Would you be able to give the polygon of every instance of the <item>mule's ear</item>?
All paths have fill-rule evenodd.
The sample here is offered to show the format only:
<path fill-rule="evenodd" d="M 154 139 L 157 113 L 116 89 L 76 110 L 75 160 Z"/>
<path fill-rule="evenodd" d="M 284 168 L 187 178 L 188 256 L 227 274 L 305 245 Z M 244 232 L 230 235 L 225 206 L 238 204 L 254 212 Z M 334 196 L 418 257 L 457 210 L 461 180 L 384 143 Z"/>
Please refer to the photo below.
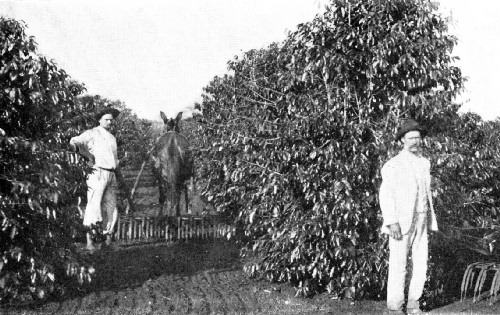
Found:
<path fill-rule="evenodd" d="M 178 123 L 181 119 L 182 117 L 182 113 L 184 112 L 179 112 L 176 118 L 176 120 Z"/>
<path fill-rule="evenodd" d="M 168 119 L 164 112 L 160 111 L 160 115 L 163 121 L 166 122 Z"/>

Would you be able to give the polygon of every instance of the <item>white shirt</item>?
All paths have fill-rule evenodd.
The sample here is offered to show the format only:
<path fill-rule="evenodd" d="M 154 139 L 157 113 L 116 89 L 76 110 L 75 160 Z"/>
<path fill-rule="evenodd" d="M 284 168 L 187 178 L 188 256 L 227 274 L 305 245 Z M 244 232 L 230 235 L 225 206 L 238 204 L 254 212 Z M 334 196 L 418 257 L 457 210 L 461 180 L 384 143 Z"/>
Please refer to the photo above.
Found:
<path fill-rule="evenodd" d="M 415 179 L 417 186 L 417 201 L 415 209 L 416 212 L 427 212 L 429 208 L 428 202 L 427 187 L 427 179 L 426 172 L 428 172 L 427 167 L 427 161 L 424 157 L 416 155 L 403 149 L 402 155 L 403 154 L 408 163 L 412 164 L 414 166 L 410 169 L 412 174 L 411 174 Z"/>
<path fill-rule="evenodd" d="M 404 235 L 409 231 L 413 218 L 415 212 L 422 212 L 429 211 L 430 217 L 430 226 L 431 230 L 438 230 L 430 192 L 430 162 L 424 157 L 418 156 L 403 149 L 399 154 L 394 157 L 387 162 L 382 169 L 382 182 L 379 194 L 379 200 L 384 221 L 382 229 L 383 233 L 388 233 L 388 226 L 398 222 Z"/>
<path fill-rule="evenodd" d="M 116 138 L 107 130 L 100 126 L 94 128 L 86 131 L 80 135 L 72 138 L 69 142 L 83 147 L 87 150 L 94 156 L 95 160 L 94 166 L 107 169 L 115 169 L 118 165 Z"/>

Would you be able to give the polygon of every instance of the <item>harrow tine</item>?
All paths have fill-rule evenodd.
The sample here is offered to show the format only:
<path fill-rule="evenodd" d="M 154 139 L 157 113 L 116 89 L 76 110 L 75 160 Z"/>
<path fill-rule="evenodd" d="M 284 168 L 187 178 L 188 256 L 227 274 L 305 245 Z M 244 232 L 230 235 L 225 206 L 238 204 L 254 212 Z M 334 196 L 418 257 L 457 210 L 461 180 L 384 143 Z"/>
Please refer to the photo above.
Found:
<path fill-rule="evenodd" d="M 478 294 L 479 288 L 482 278 L 485 268 L 484 266 L 481 266 L 479 272 L 476 282 L 476 284 L 474 288 L 473 295 L 473 303 L 477 302 L 476 301 L 476 295 Z"/>
<path fill-rule="evenodd" d="M 487 263 L 482 266 L 476 284 L 474 292 L 473 304 L 474 303 L 479 300 L 481 294 L 480 294 L 487 276 L 487 272 L 493 264 L 494 263 Z M 477 300 L 476 299 L 477 296 Z"/>
<path fill-rule="evenodd" d="M 494 287 L 495 302 L 498 298 L 498 294 L 500 290 L 500 266 L 497 266 L 497 270 L 496 274 L 498 277 Z"/>
<path fill-rule="evenodd" d="M 472 266 L 475 264 L 472 264 L 468 265 L 464 274 L 461 286 L 461 300 L 462 302 L 466 294 L 466 284 L 472 269 Z"/>
<path fill-rule="evenodd" d="M 497 281 L 498 275 L 498 269 L 495 273 L 495 274 L 490 287 L 490 300 L 489 304 L 492 305 L 494 300 L 496 296 L 496 293 L 494 289 Z"/>
<path fill-rule="evenodd" d="M 477 262 L 475 263 L 469 264 L 464 274 L 462 283 L 461 288 L 461 302 L 465 299 L 467 291 L 468 290 L 472 287 L 472 285 L 475 273 L 474 274 L 475 268 L 476 266 L 480 264 L 481 263 Z"/>
<path fill-rule="evenodd" d="M 495 266 L 496 270 L 495 275 L 492 282 L 490 290 L 490 307 L 497 299 L 498 293 L 500 286 L 500 266 L 498 265 Z"/>
<path fill-rule="evenodd" d="M 468 267 L 464 275 L 461 288 L 461 301 L 463 301 L 466 296 L 467 291 L 469 286 L 469 279 L 472 278 L 473 278 L 473 269 Z"/>

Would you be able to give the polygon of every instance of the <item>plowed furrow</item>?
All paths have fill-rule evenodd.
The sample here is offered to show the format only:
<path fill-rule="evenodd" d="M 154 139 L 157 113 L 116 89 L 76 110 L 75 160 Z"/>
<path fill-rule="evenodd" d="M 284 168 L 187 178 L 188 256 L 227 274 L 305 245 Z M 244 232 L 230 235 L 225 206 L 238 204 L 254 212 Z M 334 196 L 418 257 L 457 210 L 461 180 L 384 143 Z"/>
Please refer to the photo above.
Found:
<path fill-rule="evenodd" d="M 112 291 L 104 291 L 100 293 L 99 301 L 98 302 L 100 305 L 101 312 L 98 314 L 110 314 L 112 313 L 114 308 L 117 301 L 116 297 L 116 293 Z"/>
<path fill-rule="evenodd" d="M 192 308 L 192 303 L 187 295 L 186 295 L 182 286 L 178 284 L 177 280 L 172 275 L 167 277 L 161 277 L 158 281 L 165 281 L 165 283 L 168 286 L 170 293 L 168 306 L 169 314 L 188 314 Z"/>
<path fill-rule="evenodd" d="M 211 314 L 218 314 L 225 311 L 228 314 L 245 314 L 249 312 L 249 310 L 258 309 L 257 301 L 250 290 L 246 290 L 241 293 L 242 288 L 236 284 L 232 285 L 226 282 L 224 278 L 220 277 L 220 274 L 216 272 L 208 272 L 199 273 L 191 278 L 193 282 L 198 283 L 198 288 L 204 292 L 212 308 L 214 307 L 214 303 L 223 306 L 212 310 Z"/>
<path fill-rule="evenodd" d="M 204 309 L 203 308 L 204 313 L 202 314 L 212 314 L 212 304 L 208 294 L 207 291 L 209 289 L 207 285 L 208 283 L 203 273 L 199 273 L 189 278 L 192 282 L 193 288 L 197 293 L 199 295 L 203 297 Z"/>
<path fill-rule="evenodd" d="M 217 295 L 218 295 L 217 299 L 224 301 L 224 307 L 225 311 L 229 314 L 245 314 L 248 310 L 247 306 L 243 300 L 239 296 L 236 292 L 240 289 L 239 288 L 232 286 L 222 277 L 220 273 L 216 272 L 210 273 L 208 272 L 204 274 L 209 284 L 207 287 L 207 290 L 212 291 Z"/>
<path fill-rule="evenodd" d="M 94 292 L 82 297 L 82 302 L 78 311 L 78 313 L 85 314 L 107 314 L 108 309 L 106 305 L 106 301 L 108 297 L 105 293 Z"/>
<path fill-rule="evenodd" d="M 152 306 L 153 300 L 151 299 L 150 292 L 147 290 L 146 285 L 141 286 L 143 287 L 139 287 L 135 289 L 135 296 L 134 294 L 135 299 L 134 310 L 129 314 L 151 314 L 152 312 L 153 307 Z"/>
<path fill-rule="evenodd" d="M 74 298 L 64 301 L 62 307 L 61 305 L 61 309 L 65 310 L 68 314 L 76 314 L 81 307 L 82 303 L 82 298 L 78 297 L 77 297 L 75 298 Z"/>
<path fill-rule="evenodd" d="M 165 281 L 166 277 L 162 277 L 157 279 L 157 280 L 153 282 L 151 287 L 154 292 L 155 297 L 155 301 L 152 308 L 152 314 L 171 314 L 176 309 L 172 302 L 171 290 L 171 286 L 169 282 Z"/>
<path fill-rule="evenodd" d="M 148 302 L 149 305 L 148 314 L 153 314 L 154 312 L 157 308 L 157 292 L 155 288 L 155 281 L 154 281 L 149 280 L 143 287 L 145 287 L 146 291 L 146 293 L 149 299 Z"/>
<path fill-rule="evenodd" d="M 236 313 L 241 314 L 245 314 L 247 311 L 245 304 L 238 294 L 239 289 L 236 287 L 232 287 L 230 283 L 229 283 L 222 277 L 223 273 L 217 273 L 219 282 L 218 286 L 220 287 L 223 294 L 229 306 L 229 310 Z"/>
<path fill-rule="evenodd" d="M 256 298 L 251 288 L 251 287 L 244 285 L 249 283 L 247 279 L 246 280 L 240 271 L 229 271 L 219 273 L 219 277 L 221 278 L 221 283 L 226 287 L 228 291 L 232 292 L 234 295 L 240 302 L 242 306 L 241 311 L 243 312 L 247 312 L 250 310 L 260 310 L 259 302 Z"/>
<path fill-rule="evenodd" d="M 184 293 L 189 300 L 191 308 L 187 310 L 188 314 L 209 314 L 210 308 L 206 299 L 206 295 L 200 290 L 192 280 L 192 277 L 183 277 L 177 279 L 177 284 L 184 289 Z"/>
<path fill-rule="evenodd" d="M 195 276 L 191 277 L 191 281 L 193 281 L 197 284 L 197 288 L 201 291 L 207 300 L 209 309 L 211 314 L 228 314 L 228 304 L 221 292 L 221 289 L 214 286 L 214 280 L 206 271 L 205 273 L 201 273 Z"/>
<path fill-rule="evenodd" d="M 126 289 L 128 290 L 119 291 L 116 293 L 118 296 L 115 307 L 114 306 L 112 314 L 134 314 L 135 302 L 135 290 L 131 289 Z"/>

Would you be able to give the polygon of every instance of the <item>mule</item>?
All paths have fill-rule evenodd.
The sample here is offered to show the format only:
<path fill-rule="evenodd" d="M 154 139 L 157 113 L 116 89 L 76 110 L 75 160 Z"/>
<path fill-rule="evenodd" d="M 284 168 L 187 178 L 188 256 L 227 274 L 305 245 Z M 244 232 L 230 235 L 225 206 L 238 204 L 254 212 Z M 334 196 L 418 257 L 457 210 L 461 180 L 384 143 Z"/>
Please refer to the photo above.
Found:
<path fill-rule="evenodd" d="M 159 113 L 164 123 L 163 135 L 159 138 L 152 153 L 152 157 L 154 164 L 153 168 L 159 189 L 159 198 L 160 208 L 158 214 L 159 216 L 163 215 L 163 209 L 166 202 L 169 214 L 175 213 L 178 217 L 181 211 L 180 202 L 182 193 L 184 192 L 185 200 L 186 213 L 189 213 L 188 204 L 188 192 L 186 183 L 190 178 L 194 191 L 194 162 L 192 153 L 190 149 L 188 140 L 184 136 L 180 134 L 179 123 L 182 117 L 182 112 L 179 113 L 175 119 L 170 119 L 162 112 Z"/>

